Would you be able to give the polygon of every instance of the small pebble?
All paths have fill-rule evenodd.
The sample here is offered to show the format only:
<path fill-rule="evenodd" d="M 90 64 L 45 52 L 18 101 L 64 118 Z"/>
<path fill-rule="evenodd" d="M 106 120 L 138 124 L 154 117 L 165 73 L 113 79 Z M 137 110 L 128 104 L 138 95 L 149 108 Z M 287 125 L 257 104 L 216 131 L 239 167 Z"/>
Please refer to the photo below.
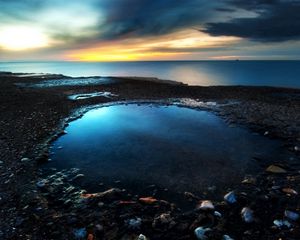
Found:
<path fill-rule="evenodd" d="M 274 220 L 273 222 L 276 227 L 280 228 L 285 227 L 290 228 L 292 226 L 291 223 L 286 220 Z"/>
<path fill-rule="evenodd" d="M 232 204 L 233 203 L 237 202 L 237 200 L 234 192 L 232 191 L 228 193 L 224 196 L 224 200 L 227 202 Z"/>
<path fill-rule="evenodd" d="M 37 187 L 41 188 L 45 187 L 46 183 L 46 181 L 45 180 L 41 180 L 37 182 L 36 185 Z"/>
<path fill-rule="evenodd" d="M 139 229 L 142 223 L 142 222 L 141 218 L 132 218 L 134 219 L 129 219 L 127 222 L 128 226 L 132 229 Z"/>
<path fill-rule="evenodd" d="M 138 240 L 147 240 L 146 236 L 142 234 L 140 234 L 137 239 Z"/>
<path fill-rule="evenodd" d="M 21 162 L 27 162 L 31 160 L 28 158 L 23 158 L 22 157 Z"/>
<path fill-rule="evenodd" d="M 223 235 L 223 239 L 221 240 L 235 240 L 232 238 L 228 235 Z"/>
<path fill-rule="evenodd" d="M 220 212 L 216 211 L 214 211 L 214 216 L 221 218 L 222 216 L 222 214 Z"/>
<path fill-rule="evenodd" d="M 289 210 L 285 210 L 284 214 L 285 216 L 286 217 L 294 221 L 297 221 L 299 219 L 300 215 L 297 213 Z"/>
<path fill-rule="evenodd" d="M 247 223 L 249 223 L 253 222 L 254 218 L 253 216 L 253 212 L 250 208 L 246 207 L 244 207 L 241 212 L 242 219 Z"/>
<path fill-rule="evenodd" d="M 209 200 L 205 200 L 203 201 L 202 201 L 199 207 L 199 209 L 204 210 L 214 210 L 214 206 L 213 203 Z"/>
<path fill-rule="evenodd" d="M 199 227 L 194 230 L 194 231 L 196 238 L 200 240 L 205 240 L 209 238 L 205 235 L 206 232 L 211 230 L 212 229 L 208 228 Z"/>

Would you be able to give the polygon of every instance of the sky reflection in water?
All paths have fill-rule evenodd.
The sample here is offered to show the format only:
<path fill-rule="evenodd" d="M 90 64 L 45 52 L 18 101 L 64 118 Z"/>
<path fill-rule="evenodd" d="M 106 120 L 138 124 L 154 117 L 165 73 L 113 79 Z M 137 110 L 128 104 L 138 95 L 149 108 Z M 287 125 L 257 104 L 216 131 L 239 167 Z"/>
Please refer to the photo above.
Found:
<path fill-rule="evenodd" d="M 86 176 L 84 180 L 92 191 L 96 191 L 98 183 L 103 182 L 110 184 L 116 180 L 121 180 L 126 187 L 141 190 L 147 185 L 155 184 L 162 188 L 167 188 L 177 191 L 200 191 L 210 186 L 217 186 L 219 189 L 241 181 L 245 173 L 251 173 L 260 169 L 251 157 L 259 156 L 266 161 L 279 159 L 286 156 L 284 152 L 280 147 L 280 143 L 251 133 L 244 129 L 236 127 L 231 128 L 221 119 L 212 113 L 173 106 L 157 106 L 129 104 L 104 107 L 87 112 L 82 118 L 71 122 L 67 129 L 68 134 L 64 135 L 54 142 L 52 150 L 54 153 L 52 157 L 53 161 L 45 165 L 62 169 L 76 167 L 80 169 Z"/>

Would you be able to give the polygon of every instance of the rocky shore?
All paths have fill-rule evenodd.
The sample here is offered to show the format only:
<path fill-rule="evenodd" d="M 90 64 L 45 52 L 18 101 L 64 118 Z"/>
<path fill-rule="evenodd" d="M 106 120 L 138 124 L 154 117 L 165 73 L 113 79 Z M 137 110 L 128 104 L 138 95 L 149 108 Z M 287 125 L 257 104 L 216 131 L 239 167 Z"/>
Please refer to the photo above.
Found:
<path fill-rule="evenodd" d="M 36 75 L 0 73 L 0 239 L 140 239 L 252 239 L 300 239 L 300 146 L 300 90 L 279 88 L 231 86 L 225 87 L 199 87 L 148 79 L 126 78 L 109 78 L 101 83 L 102 79 L 92 78 L 89 85 L 82 84 L 82 79 L 73 79 L 60 75 Z M 39 165 L 48 160 L 48 144 L 63 132 L 64 126 L 72 119 L 80 116 L 83 111 L 94 105 L 123 101 L 163 101 L 173 105 L 174 99 L 190 107 L 199 108 L 205 107 L 219 115 L 231 125 L 240 124 L 249 128 L 254 132 L 270 138 L 282 139 L 284 147 L 296 156 L 283 162 L 266 163 L 256 155 L 252 159 L 265 169 L 254 176 L 245 176 L 244 180 L 233 189 L 224 189 L 224 198 L 212 202 L 205 194 L 197 196 L 189 192 L 184 193 L 185 200 L 194 207 L 187 211 L 181 209 L 169 199 L 159 199 L 155 195 L 143 196 L 128 194 L 127 189 L 107 188 L 102 192 L 92 193 L 80 188 L 76 183 L 83 177 L 79 169 L 70 169 L 58 172 L 54 171 L 45 177 Z M 46 81 L 48 85 L 53 81 L 52 87 L 34 87 Z M 56 79 L 62 79 L 68 84 L 55 86 Z M 98 93 L 91 98 L 87 93 Z M 212 103 L 218 104 L 219 108 L 214 108 Z"/>

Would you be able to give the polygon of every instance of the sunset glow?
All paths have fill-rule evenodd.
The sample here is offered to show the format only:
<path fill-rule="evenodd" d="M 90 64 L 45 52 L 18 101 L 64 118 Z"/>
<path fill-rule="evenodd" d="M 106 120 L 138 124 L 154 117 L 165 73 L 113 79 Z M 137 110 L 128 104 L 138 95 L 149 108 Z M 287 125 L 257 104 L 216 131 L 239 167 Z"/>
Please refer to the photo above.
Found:
<path fill-rule="evenodd" d="M 300 42 L 299 21 L 293 20 L 298 18 L 300 6 L 297 1 L 255 1 L 255 5 L 249 1 L 213 1 L 197 0 L 177 1 L 149 0 L 103 0 L 99 1 L 91 0 L 78 0 L 66 1 L 52 0 L 46 1 L 16 0 L 0 1 L 0 61 L 12 60 L 56 60 L 79 61 L 128 61 L 151 60 L 208 60 L 257 59 L 298 59 L 300 55 Z"/>
<path fill-rule="evenodd" d="M 34 28 L 28 27 L 17 26 L 14 26 L 10 27 L 4 28 L 0 30 L 0 47 L 1 47 L 8 50 L 14 51 L 18 51 L 37 48 L 47 47 L 49 43 L 47 37 L 39 30 Z"/>
<path fill-rule="evenodd" d="M 150 37 L 143 39 L 136 39 L 106 42 L 82 49 L 71 51 L 65 55 L 66 59 L 80 61 L 124 61 L 147 60 L 156 60 L 175 59 L 179 57 L 183 57 L 189 55 L 195 51 L 200 53 L 210 47 L 215 47 L 229 45 L 239 41 L 241 39 L 234 37 L 212 37 L 194 30 L 187 30 L 185 31 L 181 31 L 156 38 Z"/>

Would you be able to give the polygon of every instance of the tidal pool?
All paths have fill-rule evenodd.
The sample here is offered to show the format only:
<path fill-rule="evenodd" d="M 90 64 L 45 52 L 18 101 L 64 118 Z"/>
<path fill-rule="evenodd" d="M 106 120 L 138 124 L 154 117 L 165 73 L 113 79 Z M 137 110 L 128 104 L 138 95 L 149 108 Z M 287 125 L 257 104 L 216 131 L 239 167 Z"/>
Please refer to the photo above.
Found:
<path fill-rule="evenodd" d="M 97 97 L 101 97 L 112 98 L 118 96 L 114 94 L 113 94 L 110 92 L 94 92 L 90 93 L 83 93 L 70 95 L 67 97 L 71 100 L 81 100 L 91 98 Z"/>
<path fill-rule="evenodd" d="M 103 107 L 89 111 L 81 118 L 71 122 L 66 129 L 67 134 L 62 136 L 53 143 L 51 148 L 52 154 L 52 161 L 46 164 L 46 168 L 54 167 L 59 169 L 79 168 L 85 176 L 82 180 L 86 188 L 90 191 L 99 191 L 99 182 L 114 187 L 119 184 L 127 189 L 136 190 L 143 192 L 149 186 L 154 184 L 161 189 L 177 192 L 191 191 L 199 193 L 210 188 L 226 192 L 226 188 L 240 182 L 246 174 L 256 173 L 264 169 L 252 158 L 259 157 L 264 164 L 286 158 L 287 154 L 283 149 L 280 142 L 252 133 L 245 128 L 228 126 L 221 118 L 210 112 L 175 106 L 169 106 L 145 104 L 129 104 Z"/>
<path fill-rule="evenodd" d="M 17 86 L 25 87 L 40 88 L 46 88 L 68 86 L 79 86 L 98 85 L 102 85 L 114 83 L 119 82 L 117 81 L 119 80 L 108 77 L 89 77 L 85 78 L 66 78 L 50 80 L 41 81 L 37 83 L 16 83 Z"/>

